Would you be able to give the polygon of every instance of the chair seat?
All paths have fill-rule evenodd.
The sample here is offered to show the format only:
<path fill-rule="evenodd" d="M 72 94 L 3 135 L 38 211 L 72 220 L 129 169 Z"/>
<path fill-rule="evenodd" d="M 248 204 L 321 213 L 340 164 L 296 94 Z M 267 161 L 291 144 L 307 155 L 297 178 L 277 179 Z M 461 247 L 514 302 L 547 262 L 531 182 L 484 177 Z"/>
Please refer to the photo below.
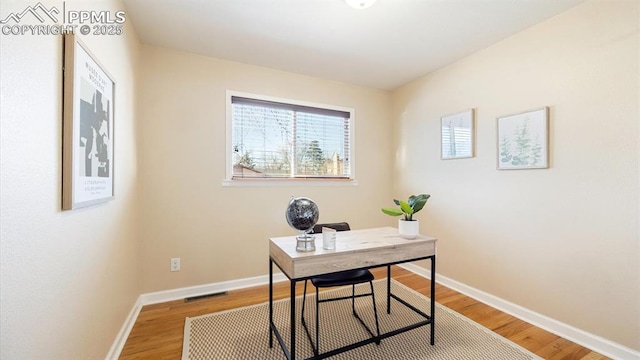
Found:
<path fill-rule="evenodd" d="M 320 288 L 325 287 L 330 287 L 350 285 L 373 281 L 374 277 L 373 274 L 368 270 L 351 270 L 337 273 L 318 276 L 311 279 L 312 284 L 316 287 Z"/>
<path fill-rule="evenodd" d="M 311 344 L 315 357 L 319 356 L 320 347 L 319 342 L 319 323 L 320 315 L 319 304 L 322 302 L 347 300 L 351 299 L 351 305 L 353 314 L 371 336 L 378 346 L 380 343 L 380 334 L 378 318 L 373 285 L 374 276 L 368 269 L 361 270 L 351 270 L 318 276 L 310 278 L 311 282 L 315 287 L 316 296 L 315 307 L 316 312 L 315 331 L 315 345 L 307 326 L 304 314 L 306 300 L 307 286 L 307 279 L 304 283 L 304 295 L 302 305 L 302 311 L 301 320 L 307 336 Z M 355 299 L 365 296 L 371 296 L 374 314 L 376 329 L 375 334 L 357 313 L 355 305 Z M 352 284 L 352 292 L 351 296 L 344 296 L 320 299 L 319 289 L 325 287 L 347 286 Z M 345 222 L 340 223 L 316 224 L 314 228 L 314 233 L 322 233 L 323 227 L 331 228 L 337 231 L 346 231 L 350 230 L 349 224 Z M 366 293 L 355 294 L 355 285 L 369 282 L 370 292 Z"/>

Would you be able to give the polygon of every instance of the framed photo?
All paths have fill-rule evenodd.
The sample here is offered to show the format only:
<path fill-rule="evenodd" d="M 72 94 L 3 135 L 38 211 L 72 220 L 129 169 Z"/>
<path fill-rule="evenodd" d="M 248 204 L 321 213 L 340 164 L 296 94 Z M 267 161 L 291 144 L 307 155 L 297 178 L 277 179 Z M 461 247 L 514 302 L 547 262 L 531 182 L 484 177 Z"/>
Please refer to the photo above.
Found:
<path fill-rule="evenodd" d="M 114 198 L 114 104 L 115 84 L 113 79 L 79 39 L 72 34 L 64 34 L 64 65 L 63 114 L 63 174 L 62 209 L 68 210 L 100 203 Z"/>
<path fill-rule="evenodd" d="M 470 158 L 474 156 L 474 147 L 475 127 L 474 110 L 470 109 L 457 113 L 441 117 L 441 159 L 451 159 Z"/>
<path fill-rule="evenodd" d="M 549 167 L 549 154 L 548 107 L 544 107 L 539 109 L 529 111 L 513 115 L 502 116 L 497 118 L 497 139 L 498 143 L 497 164 L 497 169 L 536 169 Z"/>

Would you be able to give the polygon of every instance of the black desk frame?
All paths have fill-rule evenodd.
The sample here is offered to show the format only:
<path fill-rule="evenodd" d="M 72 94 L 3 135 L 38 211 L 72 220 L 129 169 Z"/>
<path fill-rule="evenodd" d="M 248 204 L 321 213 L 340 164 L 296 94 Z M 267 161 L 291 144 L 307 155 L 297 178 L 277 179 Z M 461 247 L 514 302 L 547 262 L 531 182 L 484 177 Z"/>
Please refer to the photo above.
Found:
<path fill-rule="evenodd" d="M 336 349 L 310 357 L 308 360 L 322 359 L 369 344 L 422 326 L 430 325 L 430 344 L 434 346 L 435 340 L 435 290 L 436 256 L 434 255 L 415 258 L 389 263 L 385 263 L 365 268 L 366 269 L 382 267 L 387 266 L 387 314 L 391 314 L 391 297 L 426 319 L 420 322 L 382 334 L 381 333 L 379 338 L 370 338 Z M 430 314 L 427 314 L 408 303 L 396 295 L 391 293 L 391 266 L 398 264 L 422 260 L 431 259 L 430 300 Z M 292 278 L 282 271 L 290 282 L 290 295 L 291 337 L 290 342 L 292 347 L 288 349 L 281 335 L 273 321 L 273 265 L 274 263 L 282 270 L 281 266 L 270 256 L 269 267 L 269 326 L 270 330 L 269 339 L 269 347 L 273 348 L 273 336 L 275 335 L 287 359 L 292 360 L 296 360 L 296 307 L 295 303 L 296 293 L 296 282 L 307 280 L 314 276 L 298 278 Z"/>

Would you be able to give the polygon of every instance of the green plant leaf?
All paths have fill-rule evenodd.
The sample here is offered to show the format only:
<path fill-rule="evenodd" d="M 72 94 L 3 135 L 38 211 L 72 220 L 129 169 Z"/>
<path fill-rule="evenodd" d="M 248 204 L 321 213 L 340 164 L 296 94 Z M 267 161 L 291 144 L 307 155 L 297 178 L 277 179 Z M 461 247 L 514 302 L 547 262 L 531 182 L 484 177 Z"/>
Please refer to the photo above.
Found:
<path fill-rule="evenodd" d="M 420 212 L 419 211 L 423 208 L 427 201 L 426 199 L 422 198 L 420 199 L 418 199 L 414 205 L 414 213 Z"/>
<path fill-rule="evenodd" d="M 408 215 L 412 215 L 414 212 L 413 208 L 406 202 L 402 201 L 399 201 L 401 209 L 404 213 Z"/>
<path fill-rule="evenodd" d="M 422 194 L 417 197 L 415 203 L 413 207 L 414 213 L 418 212 L 419 211 L 423 208 L 430 197 L 430 195 L 426 194 Z"/>
<path fill-rule="evenodd" d="M 403 212 L 398 209 L 392 208 L 381 208 L 382 212 L 388 215 L 393 216 L 399 216 L 403 214 Z"/>
<path fill-rule="evenodd" d="M 416 201 L 418 197 L 414 195 L 411 195 L 408 200 L 408 204 L 413 208 Z"/>
<path fill-rule="evenodd" d="M 413 214 L 421 210 L 425 205 L 430 196 L 429 194 L 421 194 L 417 195 L 412 195 L 409 197 L 407 202 L 397 199 L 393 199 L 394 203 L 400 207 L 400 209 L 392 208 L 382 208 L 383 212 L 391 216 L 399 216 L 404 214 L 404 219 L 408 221 L 414 221 L 412 217 Z"/>

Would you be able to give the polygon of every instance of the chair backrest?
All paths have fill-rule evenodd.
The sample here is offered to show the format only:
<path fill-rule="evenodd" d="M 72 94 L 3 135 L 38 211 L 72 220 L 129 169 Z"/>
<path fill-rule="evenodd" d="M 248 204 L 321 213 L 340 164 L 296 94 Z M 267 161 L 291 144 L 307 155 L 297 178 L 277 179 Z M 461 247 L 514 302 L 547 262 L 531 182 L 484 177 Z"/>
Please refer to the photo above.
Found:
<path fill-rule="evenodd" d="M 350 225 L 346 222 L 341 222 L 337 223 L 316 224 L 313 229 L 313 233 L 322 233 L 322 228 L 325 227 L 329 228 L 334 229 L 337 231 L 346 231 L 350 230 Z"/>

